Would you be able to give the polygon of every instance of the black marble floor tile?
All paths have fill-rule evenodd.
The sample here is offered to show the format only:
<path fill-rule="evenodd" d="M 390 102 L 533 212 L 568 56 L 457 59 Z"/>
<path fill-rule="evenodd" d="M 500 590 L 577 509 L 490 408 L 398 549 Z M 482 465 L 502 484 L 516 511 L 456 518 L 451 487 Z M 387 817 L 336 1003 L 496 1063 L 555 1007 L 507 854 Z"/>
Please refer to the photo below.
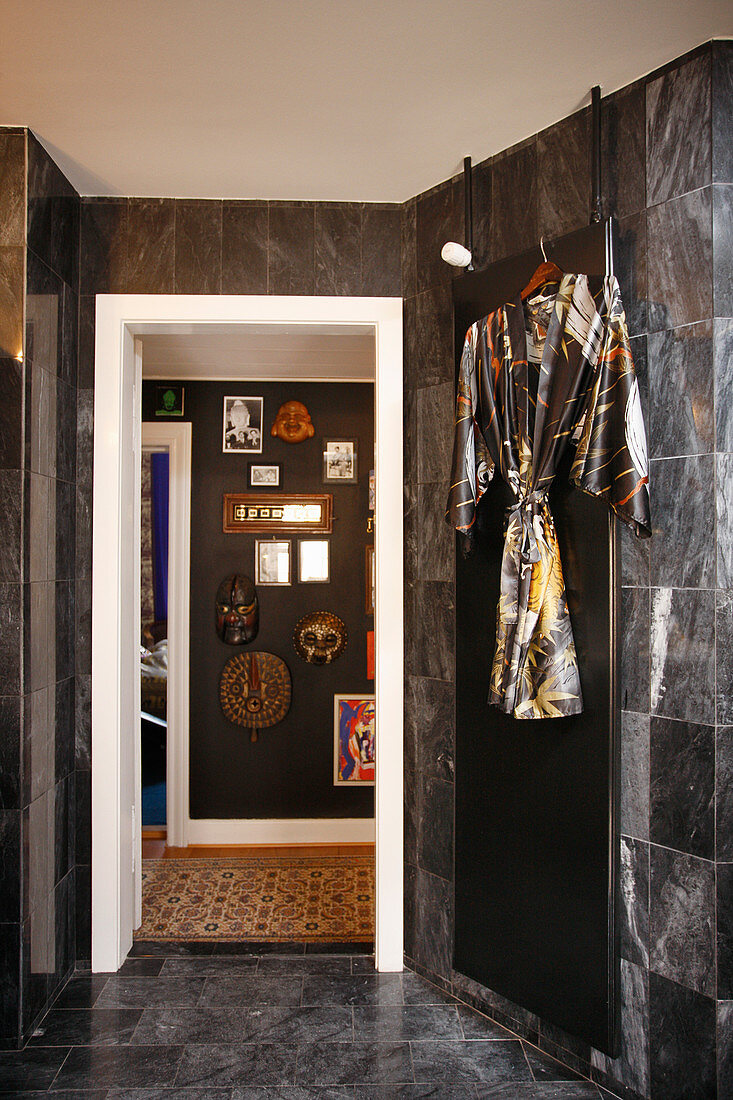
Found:
<path fill-rule="evenodd" d="M 258 959 L 250 956 L 233 956 L 229 958 L 221 957 L 187 958 L 183 957 L 169 957 L 164 960 L 160 974 L 165 978 L 184 977 L 207 978 L 216 976 L 221 977 L 234 977 L 238 975 L 252 975 L 258 970 Z"/>
<path fill-rule="evenodd" d="M 653 972 L 709 996 L 715 996 L 716 978 L 715 941 L 715 868 L 713 863 L 651 844 L 650 851 L 650 966 Z"/>
<path fill-rule="evenodd" d="M 453 995 L 437 986 L 431 982 L 410 970 L 405 970 L 402 975 L 403 1000 L 406 1005 L 439 1004 L 456 1004 L 456 999 Z"/>
<path fill-rule="evenodd" d="M 234 1008 L 207 1006 L 203 1008 L 149 1008 L 144 1010 L 132 1040 L 133 1045 L 164 1045 L 185 1046 L 191 1044 L 210 1044 L 239 1043 L 249 1040 L 244 1013 L 240 1013 Z"/>
<path fill-rule="evenodd" d="M 410 1056 L 410 1045 L 405 1042 L 367 1042 L 357 1041 L 349 1044 L 333 1042 L 298 1047 L 296 1082 L 302 1084 L 397 1083 L 408 1083 L 414 1081 Z"/>
<path fill-rule="evenodd" d="M 115 1047 L 76 1047 L 71 1050 L 54 1082 L 54 1090 L 106 1086 L 148 1087 L 153 1086 L 173 1086 L 182 1051 L 174 1047 L 119 1046 Z"/>
<path fill-rule="evenodd" d="M 316 974 L 338 974 L 347 975 L 351 973 L 351 958 L 347 956 L 313 956 L 280 957 L 274 956 L 262 957 L 258 963 L 257 974 L 262 975 L 286 975 L 290 976 Z"/>
<path fill-rule="evenodd" d="M 232 1089 L 232 1100 L 351 1100 L 354 1094 L 352 1086 L 310 1086 L 286 1086 L 240 1087 Z"/>
<path fill-rule="evenodd" d="M 105 1095 L 106 1100 L 180 1100 L 223 1100 L 232 1100 L 232 1090 L 228 1088 L 203 1088 L 199 1089 L 157 1088 L 145 1089 L 112 1087 Z M 65 1096 L 61 1095 L 57 1100 L 65 1100 Z"/>
<path fill-rule="evenodd" d="M 157 958 L 127 958 L 122 965 L 118 973 L 121 976 L 138 976 L 155 977 L 159 975 L 164 964 L 165 960 Z"/>
<path fill-rule="evenodd" d="M 596 1086 L 589 1082 L 580 1081 L 572 1082 L 533 1084 L 518 1085 L 478 1086 L 475 1092 L 476 1100 L 598 1100 L 600 1094 Z M 604 1095 L 611 1096 L 610 1092 Z"/>
<path fill-rule="evenodd" d="M 303 978 L 299 976 L 292 977 L 275 975 L 269 976 L 242 974 L 234 976 L 214 976 L 207 979 L 198 1005 L 226 1006 L 258 1004 L 273 1005 L 301 1005 L 303 985 Z M 309 1001 L 304 1003 L 314 1004 L 323 1002 Z M 339 1001 L 330 1003 L 345 1003 Z"/>
<path fill-rule="evenodd" d="M 467 1006 L 458 1003 L 457 1009 L 464 1039 L 501 1039 L 508 1040 L 516 1038 L 514 1034 L 490 1018 Z"/>
<path fill-rule="evenodd" d="M 650 838 L 654 843 L 712 860 L 715 856 L 715 733 L 713 727 L 669 720 L 654 716 L 651 720 L 651 811 Z"/>
<path fill-rule="evenodd" d="M 729 1000 L 733 999 L 733 863 L 719 863 L 717 867 L 717 948 L 718 980 L 717 995 L 719 999 Z"/>
<path fill-rule="evenodd" d="M 303 981 L 302 1005 L 402 1005 L 402 974 L 378 974 L 373 972 L 347 975 L 307 975 Z"/>
<path fill-rule="evenodd" d="M 149 941 L 136 940 L 129 953 L 128 957 L 142 957 L 151 956 L 158 957 L 193 956 L 206 956 L 213 955 L 217 945 L 212 942 L 201 941 L 197 942 Z"/>
<path fill-rule="evenodd" d="M 83 1008 L 88 1009 L 94 1006 L 110 975 L 106 974 L 83 974 L 75 973 L 70 979 L 59 995 L 54 1003 L 54 1009 L 76 1009 Z"/>
<path fill-rule="evenodd" d="M 374 951 L 374 943 L 371 941 L 354 941 L 350 942 L 346 941 L 334 942 L 324 941 L 322 942 L 307 942 L 304 944 L 305 954 L 309 956 L 316 955 L 347 955 L 351 956 L 356 952 L 368 950 Z"/>
<path fill-rule="evenodd" d="M 223 206 L 222 243 L 222 294 L 265 294 L 267 289 L 268 205 L 264 202 L 225 202 Z"/>
<path fill-rule="evenodd" d="M 650 973 L 650 1075 L 651 1095 L 670 1100 L 708 1100 L 715 1095 L 715 1061 L 716 1018 L 715 1001 L 656 974 Z"/>
<path fill-rule="evenodd" d="M 223 941 L 215 944 L 213 954 L 217 956 L 234 956 L 249 955 L 255 957 L 270 955 L 305 955 L 305 943 L 301 941 Z"/>
<path fill-rule="evenodd" d="M 111 976 L 94 1004 L 96 1008 L 129 1007 L 138 1007 L 147 1008 L 152 1006 L 183 1007 L 196 1005 L 204 987 L 205 978 L 201 976 L 197 977 L 137 977 L 117 976 Z"/>
<path fill-rule="evenodd" d="M 707 185 L 711 178 L 711 86 L 710 55 L 705 53 L 651 81 L 646 87 L 647 202 L 650 206 Z"/>
<path fill-rule="evenodd" d="M 410 1042 L 416 1082 L 438 1080 L 451 1082 L 484 1083 L 499 1083 L 503 1081 L 522 1082 L 531 1082 L 533 1078 L 521 1044 L 518 1040 L 506 1041 L 499 1040 L 427 1041 Z"/>
<path fill-rule="evenodd" d="M 522 1042 L 523 1049 L 535 1080 L 542 1082 L 558 1082 L 575 1081 L 579 1079 L 579 1075 L 558 1061 L 527 1042 Z"/>
<path fill-rule="evenodd" d="M 242 1085 L 282 1085 L 295 1083 L 297 1047 L 278 1043 L 266 1042 L 261 1044 L 193 1045 L 185 1049 L 175 1081 L 176 1089 L 205 1086 L 210 1087 Z"/>
<path fill-rule="evenodd" d="M 366 973 L 371 974 L 375 973 L 375 958 L 373 954 L 360 954 L 352 956 L 351 963 L 351 974 L 361 974 Z"/>
<path fill-rule="evenodd" d="M 8 1052 L 0 1052 L 0 1093 L 16 1095 L 24 1091 L 37 1090 L 47 1090 L 52 1084 L 69 1053 L 68 1048 L 37 1048 L 32 1050 Z"/>
<path fill-rule="evenodd" d="M 129 1043 L 143 1013 L 143 1009 L 60 1009 L 54 1008 L 44 1018 L 29 1040 L 29 1046 L 55 1047 L 124 1045 Z"/>
<path fill-rule="evenodd" d="M 464 1038 L 455 1006 L 380 1006 L 357 1006 L 353 1008 L 354 1033 L 361 1041 L 396 1041 L 429 1038 L 439 1040 Z"/>

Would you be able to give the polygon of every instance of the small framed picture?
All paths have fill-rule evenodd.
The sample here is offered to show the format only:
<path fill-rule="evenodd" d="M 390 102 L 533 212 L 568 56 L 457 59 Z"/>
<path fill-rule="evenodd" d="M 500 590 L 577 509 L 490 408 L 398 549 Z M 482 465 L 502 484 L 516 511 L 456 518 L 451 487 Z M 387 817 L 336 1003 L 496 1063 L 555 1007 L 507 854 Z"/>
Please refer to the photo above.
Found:
<path fill-rule="evenodd" d="M 182 417 L 184 412 L 184 385 L 172 384 L 174 385 L 155 385 L 155 417 Z"/>
<path fill-rule="evenodd" d="M 298 580 L 302 583 L 328 583 L 330 579 L 329 546 L 329 539 L 321 540 L 299 540 L 298 549 Z"/>
<path fill-rule="evenodd" d="M 248 477 L 249 487 L 255 489 L 260 488 L 281 488 L 281 464 L 261 464 L 254 462 L 248 462 Z"/>
<path fill-rule="evenodd" d="M 255 539 L 255 583 L 262 586 L 283 585 L 291 585 L 291 540 L 267 540 Z"/>
<path fill-rule="evenodd" d="M 323 479 L 324 483 L 340 482 L 345 483 L 357 483 L 357 439 L 324 439 L 323 444 Z"/>
<path fill-rule="evenodd" d="M 334 695 L 334 786 L 374 785 L 375 777 L 375 695 Z"/>
<path fill-rule="evenodd" d="M 223 404 L 223 453 L 262 453 L 263 398 L 246 396 L 225 396 Z"/>

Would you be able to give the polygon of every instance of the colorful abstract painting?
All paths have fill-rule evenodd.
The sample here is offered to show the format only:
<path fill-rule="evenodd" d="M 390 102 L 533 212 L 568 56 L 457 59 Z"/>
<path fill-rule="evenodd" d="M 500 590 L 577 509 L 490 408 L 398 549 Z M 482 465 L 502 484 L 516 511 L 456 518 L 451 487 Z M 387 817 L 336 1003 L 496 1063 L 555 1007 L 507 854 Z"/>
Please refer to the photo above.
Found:
<path fill-rule="evenodd" d="M 350 785 L 355 784 L 374 785 L 375 776 L 375 695 L 334 695 L 334 785 Z"/>

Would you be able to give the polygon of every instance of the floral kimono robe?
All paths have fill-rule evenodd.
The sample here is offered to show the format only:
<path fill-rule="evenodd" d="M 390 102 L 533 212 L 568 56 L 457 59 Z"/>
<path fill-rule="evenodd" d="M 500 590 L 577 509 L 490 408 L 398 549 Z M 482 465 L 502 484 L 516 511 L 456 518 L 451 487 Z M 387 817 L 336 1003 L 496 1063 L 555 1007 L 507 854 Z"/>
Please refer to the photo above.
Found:
<path fill-rule="evenodd" d="M 650 537 L 647 452 L 641 405 L 617 279 L 565 274 L 560 281 L 546 283 L 526 302 L 520 296 L 469 328 L 464 345 L 458 383 L 452 472 L 446 519 L 470 540 L 478 505 L 496 468 L 512 490 L 516 501 L 507 511 L 494 658 L 490 679 L 489 702 L 520 719 L 569 716 L 582 710 L 581 686 L 557 540 L 547 494 L 562 455 L 569 445 L 577 443 L 570 481 L 584 492 L 603 498 L 638 537 Z"/>

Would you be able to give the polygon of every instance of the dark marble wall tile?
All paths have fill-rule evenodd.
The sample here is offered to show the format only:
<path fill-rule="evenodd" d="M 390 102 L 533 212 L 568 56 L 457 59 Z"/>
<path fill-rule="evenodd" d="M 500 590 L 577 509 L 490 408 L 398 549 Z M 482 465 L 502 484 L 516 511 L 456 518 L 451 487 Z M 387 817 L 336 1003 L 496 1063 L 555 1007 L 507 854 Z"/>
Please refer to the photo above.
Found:
<path fill-rule="evenodd" d="M 21 762 L 22 740 L 22 714 L 20 697 L 0 696 L 0 810 L 4 811 L 21 808 Z"/>
<path fill-rule="evenodd" d="M 715 1050 L 716 1010 L 714 1001 L 652 972 L 650 978 L 650 1041 L 651 1095 L 666 1100 L 708 1100 L 715 1095 Z"/>
<path fill-rule="evenodd" d="M 55 710 L 53 726 L 49 730 L 54 748 L 54 775 L 56 781 L 68 777 L 75 767 L 75 709 L 74 692 L 75 688 L 74 679 L 70 677 L 60 680 L 49 688 L 49 694 L 55 691 Z"/>
<path fill-rule="evenodd" d="M 74 877 L 75 881 L 76 944 L 76 959 L 91 959 L 91 866 L 76 864 Z M 80 823 L 77 818 L 76 828 L 78 834 Z"/>
<path fill-rule="evenodd" d="M 70 579 L 74 576 L 75 566 L 75 504 L 76 496 L 74 483 L 49 479 L 49 505 L 53 499 L 55 521 L 49 531 L 48 570 L 49 576 L 58 579 Z"/>
<path fill-rule="evenodd" d="M 74 290 L 78 289 L 79 267 L 79 247 L 80 205 L 79 195 L 34 135 L 29 130 L 27 148 L 28 188 L 27 245 Z"/>
<path fill-rule="evenodd" d="M 733 726 L 719 726 L 716 730 L 716 859 L 726 861 L 733 861 Z"/>
<path fill-rule="evenodd" d="M 717 585 L 722 588 L 733 588 L 733 454 L 718 454 L 716 462 L 717 572 Z"/>
<path fill-rule="evenodd" d="M 608 1075 L 612 1082 L 622 1082 L 631 1089 L 635 1090 L 635 1095 L 647 1097 L 649 1093 L 650 1063 L 649 1012 L 649 974 L 647 970 L 623 958 L 620 960 L 618 1051 L 617 1057 L 613 1059 L 597 1051 L 592 1051 L 592 1066 Z"/>
<path fill-rule="evenodd" d="M 717 867 L 717 942 L 718 982 L 717 997 L 727 1000 L 733 998 L 733 863 L 719 863 Z"/>
<path fill-rule="evenodd" d="M 647 201 L 650 206 L 707 185 L 711 180 L 711 55 L 707 52 L 648 83 L 646 89 Z"/>
<path fill-rule="evenodd" d="M 712 187 L 713 197 L 713 291 L 714 313 L 716 317 L 733 317 L 733 280 L 730 275 L 733 268 L 733 184 L 719 184 Z"/>
<path fill-rule="evenodd" d="M 715 719 L 719 725 L 733 724 L 733 590 L 728 589 L 717 594 L 715 616 L 717 677 Z"/>
<path fill-rule="evenodd" d="M 451 270 L 440 255 L 444 242 L 452 240 L 463 244 L 465 236 L 462 197 L 462 191 L 458 179 L 452 179 L 417 197 L 416 212 L 417 292 L 423 291 L 441 282 L 449 282 L 453 276 Z"/>
<path fill-rule="evenodd" d="M 454 775 L 454 757 L 455 695 L 453 685 L 441 680 L 425 678 L 415 678 L 413 700 L 416 735 L 416 749 L 417 771 L 422 777 L 452 782 Z"/>
<path fill-rule="evenodd" d="M 23 354 L 24 249 L 14 246 L 0 246 L 0 357 L 13 358 Z"/>
<path fill-rule="evenodd" d="M 453 309 L 450 285 L 440 284 L 417 295 L 409 304 L 410 308 L 406 313 L 407 352 L 409 377 L 420 387 L 432 386 L 442 382 L 453 382 L 455 371 L 455 359 L 453 333 Z"/>
<path fill-rule="evenodd" d="M 0 468 L 20 469 L 23 461 L 23 406 L 24 372 L 23 364 L 13 358 L 3 357 L 0 353 Z"/>
<path fill-rule="evenodd" d="M 415 886 L 415 931 L 414 958 L 423 966 L 439 975 L 449 975 L 451 965 L 453 942 L 453 888 L 450 882 L 418 868 Z"/>
<path fill-rule="evenodd" d="M 174 293 L 174 281 L 175 205 L 173 199 L 156 199 L 132 198 L 128 205 L 127 244 L 127 293 L 153 294 Z"/>
<path fill-rule="evenodd" d="M 538 231 L 552 238 L 588 224 L 590 215 L 591 112 L 586 108 L 560 121 L 538 135 L 537 139 L 538 211 Z"/>
<path fill-rule="evenodd" d="M 650 850 L 650 966 L 653 972 L 709 996 L 715 996 L 716 976 L 714 933 L 715 925 L 715 865 L 707 861 L 652 844 Z"/>
<path fill-rule="evenodd" d="M 733 452 L 733 319 L 716 319 L 713 323 L 713 350 L 715 385 L 716 434 L 717 450 L 723 452 Z"/>
<path fill-rule="evenodd" d="M 650 797 L 650 720 L 648 715 L 623 711 L 621 719 L 620 801 L 619 827 L 622 834 L 645 840 L 649 839 Z"/>
<path fill-rule="evenodd" d="M 0 217 L 0 246 L 24 246 L 26 241 L 25 190 L 25 162 L 26 134 L 0 130 L 0 194 L 2 198 L 2 217 Z"/>
<path fill-rule="evenodd" d="M 55 652 L 56 642 L 54 617 L 55 607 L 55 582 L 35 582 L 23 586 L 23 638 L 24 686 L 26 691 L 34 692 L 48 685 L 52 678 L 55 665 Z"/>
<path fill-rule="evenodd" d="M 492 260 L 491 241 L 493 174 L 493 162 L 489 159 L 473 166 L 471 174 L 473 226 L 473 266 L 477 269 L 483 268 Z"/>
<path fill-rule="evenodd" d="M 82 865 L 89 865 L 91 861 L 91 771 L 83 771 L 77 770 L 75 781 L 76 813 L 76 863 Z"/>
<path fill-rule="evenodd" d="M 650 600 L 649 591 L 644 589 L 623 588 L 622 593 L 622 642 L 621 673 L 622 709 L 644 713 L 649 711 L 649 658 Z"/>
<path fill-rule="evenodd" d="M 315 213 L 315 243 L 314 250 L 315 272 L 315 293 L 330 295 L 358 295 L 361 291 L 362 208 L 360 204 L 338 203 L 317 203 Z"/>
<path fill-rule="evenodd" d="M 52 793 L 54 801 L 54 831 L 52 839 L 54 844 L 54 850 L 51 854 L 54 864 L 53 874 L 55 886 L 66 877 L 73 863 L 73 848 L 69 852 L 70 845 L 69 832 L 71 821 L 69 817 L 69 780 L 74 778 L 68 776 L 56 784 Z M 72 863 L 69 862 L 71 853 Z"/>
<path fill-rule="evenodd" d="M 267 294 L 267 258 L 269 215 L 267 202 L 225 202 L 223 203 L 222 226 L 222 277 L 221 290 L 223 294 Z"/>
<path fill-rule="evenodd" d="M 420 676 L 451 681 L 454 676 L 455 632 L 455 603 L 452 584 L 440 582 L 418 582 L 415 593 L 416 605 L 414 633 L 416 646 L 414 671 Z"/>
<path fill-rule="evenodd" d="M 0 529 L 2 533 L 2 540 L 0 544 L 0 582 L 19 582 L 21 578 L 22 548 L 21 543 L 21 524 L 23 504 L 23 473 L 15 470 L 0 470 Z"/>
<path fill-rule="evenodd" d="M 718 1073 L 717 1077 L 718 1097 L 723 1098 L 733 1095 L 733 1001 L 717 1001 L 717 1065 Z"/>
<path fill-rule="evenodd" d="M 403 912 L 404 934 L 404 954 L 409 959 L 415 959 L 418 948 L 417 909 L 417 867 L 409 861 L 407 854 L 403 874 Z"/>
<path fill-rule="evenodd" d="M 718 41 L 712 43 L 712 174 L 713 182 L 733 183 L 733 47 L 730 41 Z"/>
<path fill-rule="evenodd" d="M 621 958 L 643 967 L 649 966 L 649 844 L 623 835 L 620 839 L 620 861 L 619 884 L 620 907 L 619 916 Z"/>
<path fill-rule="evenodd" d="M 126 199 L 94 199 L 81 201 L 80 290 L 81 295 L 93 295 L 99 293 L 125 293 L 127 278 L 127 226 L 128 204 Z"/>
<path fill-rule="evenodd" d="M 91 768 L 91 675 L 80 675 L 76 677 L 74 698 L 75 702 L 75 718 L 74 722 L 75 734 L 75 762 L 76 768 L 82 770 Z"/>
<path fill-rule="evenodd" d="M 602 163 L 601 167 L 606 214 L 613 214 L 620 219 L 645 208 L 645 184 L 646 162 L 645 133 L 645 89 L 640 81 L 626 90 L 601 100 Z"/>
<path fill-rule="evenodd" d="M 269 212 L 268 294 L 300 294 L 309 295 L 315 293 L 314 253 L 315 249 L 315 204 L 309 203 L 296 204 L 270 203 Z"/>
<path fill-rule="evenodd" d="M 490 240 L 490 250 L 491 262 L 535 247 L 539 239 L 538 218 L 538 199 L 537 144 L 535 138 L 495 158 L 492 163 L 492 210 Z"/>
<path fill-rule="evenodd" d="M 619 282 L 629 332 L 632 337 L 645 333 L 648 327 L 647 310 L 647 268 L 647 215 L 645 210 L 619 220 L 617 242 L 614 254 L 614 269 Z"/>
<path fill-rule="evenodd" d="M 404 756 L 403 760 L 404 778 L 404 834 L 403 843 L 405 860 L 413 864 L 417 863 L 417 824 L 418 820 L 417 797 L 417 736 L 418 722 L 416 701 L 418 678 L 412 675 L 406 675 L 404 686 Z"/>
<path fill-rule="evenodd" d="M 716 569 L 715 522 L 716 503 L 715 494 L 715 460 L 713 454 L 693 457 L 653 460 L 650 464 L 650 482 L 654 487 L 653 535 L 650 553 L 652 585 L 661 587 L 708 588 L 715 586 Z M 685 553 L 679 552 L 682 544 Z"/>
<path fill-rule="evenodd" d="M 420 483 L 435 482 L 447 486 L 450 472 L 450 465 L 453 442 L 453 418 L 454 390 L 452 382 L 417 390 L 418 474 Z"/>
<path fill-rule="evenodd" d="M 95 327 L 95 317 L 96 303 L 93 295 L 83 295 L 79 300 L 78 360 L 77 371 L 77 385 L 79 389 L 93 389 L 94 383 Z"/>
<path fill-rule="evenodd" d="M 650 398 L 650 453 L 653 458 L 712 453 L 715 449 L 715 412 L 713 394 L 713 323 L 708 321 L 650 334 L 647 340 Z"/>
<path fill-rule="evenodd" d="M 413 297 L 417 292 L 416 247 L 417 217 L 417 204 L 415 199 L 411 199 L 402 206 L 400 242 L 401 248 L 401 262 L 402 296 L 406 299 Z"/>
<path fill-rule="evenodd" d="M 9 584 L 0 584 L 0 682 L 6 695 L 19 695 L 21 691 L 22 612 L 23 612 L 22 585 Z"/>
<path fill-rule="evenodd" d="M 75 583 L 71 581 L 56 581 L 53 594 L 55 617 L 55 677 L 53 673 L 53 662 L 49 663 L 49 674 L 55 681 L 71 678 L 75 673 Z"/>
<path fill-rule="evenodd" d="M 76 636 L 76 675 L 82 675 L 91 674 L 91 568 L 89 573 L 82 577 L 77 577 L 75 596 Z"/>
<path fill-rule="evenodd" d="M 651 813 L 650 838 L 654 843 L 711 860 L 715 858 L 714 840 L 715 786 L 715 739 L 713 726 L 691 724 L 653 716 L 651 720 Z"/>
<path fill-rule="evenodd" d="M 707 591 L 677 590 L 666 588 L 652 590 L 651 639 L 651 707 L 653 712 L 664 716 L 712 724 L 715 720 L 715 676 L 714 641 L 715 593 Z"/>
<path fill-rule="evenodd" d="M 17 1046 L 19 1036 L 20 988 L 20 967 L 21 963 L 20 950 L 20 923 L 0 924 L 0 1008 L 0 1042 L 5 1046 Z"/>
<path fill-rule="evenodd" d="M 630 587 L 648 587 L 650 574 L 650 540 L 638 538 L 625 524 L 618 524 L 621 552 L 621 584 Z"/>
<path fill-rule="evenodd" d="M 670 200 L 649 210 L 647 214 L 648 254 L 648 331 L 660 331 L 712 317 L 712 206 L 711 187 Z"/>
<path fill-rule="evenodd" d="M 50 789 L 54 781 L 54 755 L 55 695 L 51 695 L 53 688 L 44 687 L 25 696 L 23 708 L 23 786 L 22 791 L 23 805 L 26 806 Z"/>
<path fill-rule="evenodd" d="M 21 839 L 20 810 L 2 810 L 0 814 L 0 923 L 18 922 L 20 918 L 21 890 Z"/>
<path fill-rule="evenodd" d="M 78 363 L 78 322 L 79 300 L 78 294 L 70 288 L 67 284 L 63 284 L 63 307 L 60 368 L 59 375 L 62 380 L 69 385 L 76 387 Z"/>
<path fill-rule="evenodd" d="M 56 418 L 55 441 L 55 460 L 52 464 L 57 478 L 70 482 L 74 481 L 76 458 L 76 388 L 67 385 L 58 379 L 56 383 L 56 397 L 55 408 Z"/>
<path fill-rule="evenodd" d="M 364 204 L 362 217 L 361 294 L 368 296 L 401 296 L 401 211 L 399 207 L 374 204 Z"/>
<path fill-rule="evenodd" d="M 418 806 L 417 855 L 419 868 L 448 881 L 452 881 L 453 873 L 453 841 L 454 795 L 453 784 L 436 779 L 428 779 L 418 774 Z"/>
<path fill-rule="evenodd" d="M 422 581 L 453 581 L 455 570 L 455 534 L 444 519 L 446 491 L 445 486 L 440 484 L 418 485 L 417 514 L 419 518 L 417 533 L 417 578 Z"/>
<path fill-rule="evenodd" d="M 24 564 L 24 577 L 28 582 L 44 581 L 48 578 L 49 560 L 49 551 L 52 537 L 48 528 L 55 527 L 56 511 L 55 482 L 47 477 L 29 472 L 25 474 L 24 514 L 25 536 L 23 542 Z"/>
<path fill-rule="evenodd" d="M 182 200 L 175 200 L 175 292 L 185 294 L 218 294 L 221 288 L 222 226 L 223 203 L 216 201 L 201 200 L 189 202 Z"/>

